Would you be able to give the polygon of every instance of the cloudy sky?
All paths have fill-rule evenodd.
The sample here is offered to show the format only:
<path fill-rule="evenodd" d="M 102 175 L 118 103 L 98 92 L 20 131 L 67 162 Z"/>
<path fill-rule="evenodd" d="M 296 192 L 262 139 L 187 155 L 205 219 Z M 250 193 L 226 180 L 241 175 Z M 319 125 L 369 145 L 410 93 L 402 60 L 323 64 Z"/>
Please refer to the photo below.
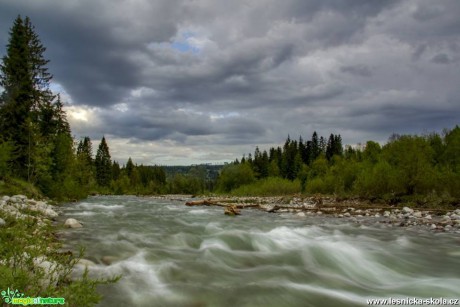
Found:
<path fill-rule="evenodd" d="M 460 122 L 460 0 L 446 0 L 347 0 L 100 0 L 0 0 L 0 53 L 4 55 L 8 37 L 8 30 L 17 14 L 29 16 L 47 50 L 45 56 L 50 60 L 49 69 L 54 76 L 53 89 L 62 93 L 67 103 L 68 118 L 76 138 L 87 135 L 97 144 L 103 134 L 107 137 L 113 159 L 124 163 L 130 155 L 138 164 L 182 164 L 230 161 L 254 150 L 256 145 L 263 149 L 282 144 L 287 136 L 310 138 L 315 129 L 320 135 L 341 134 L 345 144 L 355 144 L 369 140 L 385 142 L 392 133 L 427 133 L 453 127 Z"/>

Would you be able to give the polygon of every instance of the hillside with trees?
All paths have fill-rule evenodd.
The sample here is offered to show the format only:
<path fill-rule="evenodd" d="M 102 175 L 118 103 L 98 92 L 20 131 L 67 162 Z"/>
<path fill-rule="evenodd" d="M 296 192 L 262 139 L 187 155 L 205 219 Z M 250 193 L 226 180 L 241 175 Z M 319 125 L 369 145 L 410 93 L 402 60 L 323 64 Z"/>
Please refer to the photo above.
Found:
<path fill-rule="evenodd" d="M 460 196 L 460 128 L 457 126 L 450 130 L 444 130 L 443 134 L 433 133 L 424 136 L 410 135 L 392 135 L 386 144 L 382 146 L 378 142 L 370 141 L 363 145 L 343 147 L 341 136 L 331 134 L 327 140 L 314 132 L 310 140 L 304 142 L 301 136 L 298 141 L 288 138 L 282 147 L 271 148 L 262 152 L 257 147 L 254 153 L 235 162 L 223 169 L 217 185 L 220 192 L 242 195 L 266 194 L 270 195 L 296 193 L 335 195 L 345 197 L 357 197 L 388 202 L 399 202 L 407 200 L 416 200 L 421 205 L 432 205 L 443 202 L 457 204 Z"/>

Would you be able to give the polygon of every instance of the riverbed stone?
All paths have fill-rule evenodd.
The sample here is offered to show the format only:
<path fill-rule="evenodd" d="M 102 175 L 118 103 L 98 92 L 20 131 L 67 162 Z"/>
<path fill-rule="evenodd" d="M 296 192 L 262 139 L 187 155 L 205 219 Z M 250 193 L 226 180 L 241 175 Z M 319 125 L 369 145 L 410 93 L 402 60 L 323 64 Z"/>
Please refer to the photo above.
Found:
<path fill-rule="evenodd" d="M 348 212 L 347 211 L 346 213 L 342 215 L 345 217 L 349 217 L 352 215 Z"/>
<path fill-rule="evenodd" d="M 95 266 L 96 264 L 92 261 L 87 259 L 83 259 L 83 258 L 78 260 L 77 265 L 80 265 L 85 267 L 86 268 L 91 266 Z"/>
<path fill-rule="evenodd" d="M 58 215 L 54 210 L 50 209 L 46 209 L 43 211 L 44 215 L 45 215 L 52 218 L 55 217 L 59 216 Z"/>
<path fill-rule="evenodd" d="M 64 226 L 68 227 L 69 228 L 81 228 L 82 226 L 82 224 L 78 221 L 77 220 L 72 218 L 68 218 L 65 222 Z"/>
<path fill-rule="evenodd" d="M 413 216 L 417 218 L 422 218 L 422 212 L 418 211 L 417 211 L 413 213 Z"/>
<path fill-rule="evenodd" d="M 117 257 L 111 256 L 103 256 L 101 259 L 102 262 L 106 265 L 110 265 L 115 262 L 119 260 Z"/>
<path fill-rule="evenodd" d="M 6 223 L 1 217 L 0 220 L 0 227 L 1 227 L 5 225 L 6 225 Z"/>
<path fill-rule="evenodd" d="M 59 277 L 59 272 L 62 272 L 63 268 L 58 264 L 54 262 L 48 261 L 44 256 L 40 256 L 33 259 L 33 264 L 34 262 L 35 267 L 41 268 L 43 270 L 44 276 L 40 281 L 41 287 L 46 288 L 50 286 L 50 285 L 55 286 L 57 286 L 58 281 Z"/>
<path fill-rule="evenodd" d="M 384 211 L 383 216 L 386 217 L 390 217 L 391 213 L 390 211 Z"/>
<path fill-rule="evenodd" d="M 304 212 L 300 212 L 296 214 L 297 216 L 301 217 L 305 217 L 305 213 Z"/>
<path fill-rule="evenodd" d="M 407 213 L 411 214 L 415 211 L 414 210 L 408 207 L 403 207 L 402 212 L 406 214 L 409 214 Z"/>

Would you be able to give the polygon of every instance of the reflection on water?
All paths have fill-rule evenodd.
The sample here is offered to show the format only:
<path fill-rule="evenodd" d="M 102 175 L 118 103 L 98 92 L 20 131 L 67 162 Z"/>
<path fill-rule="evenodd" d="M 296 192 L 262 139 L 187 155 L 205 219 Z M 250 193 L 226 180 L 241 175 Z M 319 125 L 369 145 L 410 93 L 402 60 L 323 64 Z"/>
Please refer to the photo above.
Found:
<path fill-rule="evenodd" d="M 99 306 L 367 306 L 366 299 L 392 297 L 436 297 L 459 298 L 460 274 L 460 240 L 457 234 L 432 233 L 425 230 L 390 229 L 378 224 L 365 226 L 334 218 L 300 217 L 289 214 L 276 215 L 249 209 L 244 210 L 242 216 L 234 217 L 224 216 L 222 207 L 187 208 L 183 202 L 131 197 L 92 197 L 81 203 L 66 205 L 63 218 L 75 217 L 84 223 L 84 228 L 66 230 L 68 248 L 77 249 L 80 244 L 86 246 L 86 257 L 98 264 L 90 269 L 95 276 L 123 274 L 122 280 L 114 285 L 100 287 L 105 297 Z M 112 264 L 107 267 L 100 259 L 110 255 Z"/>

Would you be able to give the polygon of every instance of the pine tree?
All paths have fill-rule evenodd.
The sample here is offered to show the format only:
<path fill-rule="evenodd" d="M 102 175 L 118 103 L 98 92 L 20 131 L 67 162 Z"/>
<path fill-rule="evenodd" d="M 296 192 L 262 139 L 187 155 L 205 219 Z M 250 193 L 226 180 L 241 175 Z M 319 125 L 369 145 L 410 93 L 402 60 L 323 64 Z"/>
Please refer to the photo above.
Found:
<path fill-rule="evenodd" d="M 16 149 L 16 154 L 13 162 L 15 173 L 22 177 L 30 180 L 31 176 L 35 176 L 34 170 L 49 167 L 45 165 L 33 165 L 34 162 L 45 162 L 40 158 L 29 156 L 34 152 L 44 152 L 50 149 L 35 149 L 36 146 L 47 146 L 46 142 L 44 142 L 40 123 L 40 113 L 45 105 L 50 104 L 54 98 L 49 88 L 50 81 L 52 77 L 45 65 L 49 62 L 42 56 L 46 49 L 41 43 L 28 17 L 23 19 L 19 15 L 14 22 L 10 32 L 10 36 L 7 46 L 7 51 L 0 66 L 0 84 L 4 90 L 0 97 L 0 132 L 5 140 L 11 141 Z"/>
<path fill-rule="evenodd" d="M 112 164 L 108 146 L 106 142 L 105 137 L 103 137 L 97 151 L 95 160 L 96 174 L 96 179 L 97 183 L 101 186 L 109 186 L 112 177 L 111 173 L 112 169 Z"/>
<path fill-rule="evenodd" d="M 320 146 L 317 133 L 318 132 L 314 131 L 311 142 L 311 158 L 310 163 L 314 162 L 321 152 Z"/>

